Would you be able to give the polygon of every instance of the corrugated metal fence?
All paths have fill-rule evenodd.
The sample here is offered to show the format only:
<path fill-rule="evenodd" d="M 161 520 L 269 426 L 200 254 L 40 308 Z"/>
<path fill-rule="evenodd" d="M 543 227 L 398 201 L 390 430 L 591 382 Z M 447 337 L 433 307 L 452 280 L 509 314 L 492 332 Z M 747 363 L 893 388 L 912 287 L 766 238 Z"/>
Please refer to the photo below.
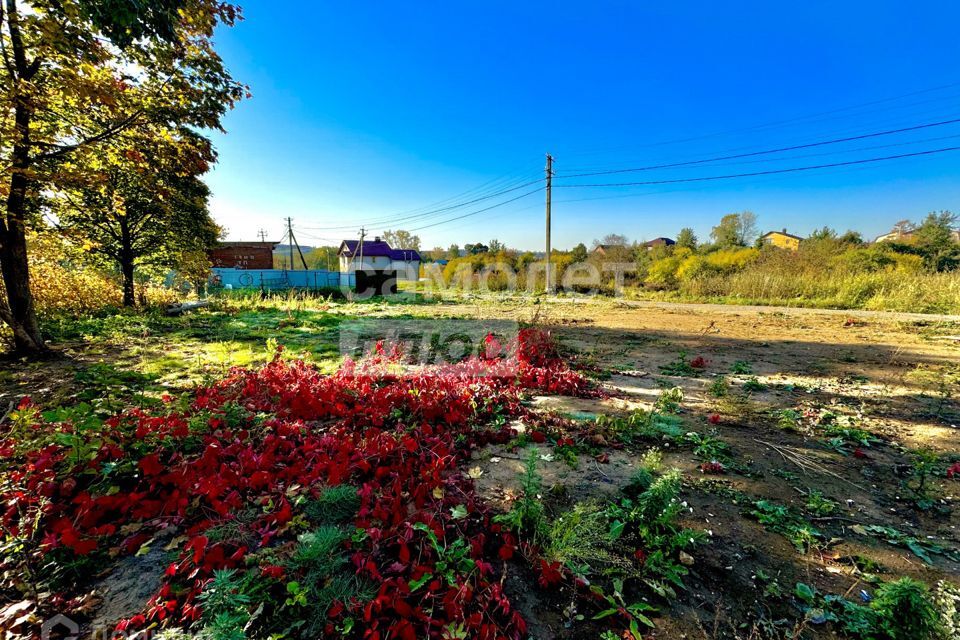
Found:
<path fill-rule="evenodd" d="M 226 268 L 212 268 L 213 278 L 218 284 L 231 289 L 267 289 L 271 290 L 295 288 L 302 289 L 332 289 L 342 287 L 355 288 L 356 283 L 355 274 L 342 273 L 323 270 L 285 270 L 275 269 L 253 270 Z"/>

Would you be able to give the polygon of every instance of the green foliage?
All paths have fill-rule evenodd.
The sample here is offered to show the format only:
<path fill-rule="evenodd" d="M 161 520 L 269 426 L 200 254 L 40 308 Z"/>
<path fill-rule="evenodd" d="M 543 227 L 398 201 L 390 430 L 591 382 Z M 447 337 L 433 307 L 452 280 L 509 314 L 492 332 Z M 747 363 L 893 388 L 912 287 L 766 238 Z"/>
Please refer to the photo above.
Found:
<path fill-rule="evenodd" d="M 721 248 L 742 247 L 750 245 L 756 236 L 756 215 L 748 210 L 738 213 L 733 213 L 723 216 L 720 222 L 711 232 L 711 237 L 716 245 Z"/>
<path fill-rule="evenodd" d="M 926 585 L 910 578 L 905 577 L 898 580 L 880 585 L 868 605 L 857 604 L 837 595 L 821 595 L 814 588 L 803 583 L 797 583 L 794 593 L 809 620 L 833 622 L 844 636 L 865 640 L 936 640 L 945 627 L 938 606 Z"/>
<path fill-rule="evenodd" d="M 315 635 L 321 631 L 326 621 L 326 613 L 335 601 L 346 603 L 368 600 L 372 595 L 370 586 L 357 578 L 349 568 L 344 545 L 351 537 L 339 527 L 323 526 L 299 536 L 297 545 L 287 564 L 288 573 L 300 576 L 299 580 L 287 584 L 288 597 L 285 605 L 301 610 L 293 614 L 303 621 L 305 635 Z"/>
<path fill-rule="evenodd" d="M 187 3 L 167 1 L 128 3 L 67 0 L 60 2 L 10 2 L 0 18 L 0 36 L 7 64 L 0 66 L 0 85 L 7 88 L 0 101 L 6 117 L 0 119 L 0 159 L 15 170 L 7 172 L 0 192 L 14 194 L 4 212 L 3 229 L 19 229 L 5 236 L 4 247 L 29 255 L 23 230 L 27 225 L 47 226 L 38 219 L 41 208 L 48 210 L 59 195 L 82 184 L 108 183 L 102 173 L 104 163 L 124 156 L 130 145 L 114 146 L 119 136 L 157 132 L 155 140 L 168 140 L 183 136 L 199 137 L 198 130 L 220 128 L 223 113 L 246 94 L 245 87 L 231 78 L 213 47 L 212 36 L 218 25 L 231 26 L 238 17 L 238 9 L 229 3 L 200 0 Z M 26 268 L 11 267 L 5 283 L 19 294 L 4 296 L 16 307 L 12 315 L 26 320 L 16 320 L 18 340 L 23 348 L 40 349 Z M 211 154 L 193 168 L 183 162 L 182 173 L 203 173 L 215 157 Z M 15 128 L 32 134 L 29 138 L 15 133 Z M 166 194 L 156 191 L 151 194 L 159 200 Z M 141 156 L 145 159 L 152 151 L 146 148 Z"/>
<path fill-rule="evenodd" d="M 778 427 L 788 431 L 795 431 L 799 429 L 802 416 L 800 412 L 794 409 L 784 409 L 774 412 L 774 416 Z"/>
<path fill-rule="evenodd" d="M 871 603 L 871 607 L 878 617 L 878 629 L 883 635 L 891 640 L 913 640 L 919 638 L 932 638 L 939 626 L 938 614 L 925 584 L 906 577 L 894 582 L 882 585 L 877 591 L 875 600 Z"/>
<path fill-rule="evenodd" d="M 694 446 L 694 455 L 702 460 L 713 461 L 721 461 L 728 460 L 730 456 L 730 450 L 729 445 L 715 436 L 707 434 L 702 434 L 698 432 L 688 432 L 684 438 L 685 442 Z"/>
<path fill-rule="evenodd" d="M 742 386 L 743 391 L 749 393 L 766 391 L 767 387 L 755 376 L 748 377 L 743 383 Z"/>
<path fill-rule="evenodd" d="M 684 396 L 682 388 L 678 387 L 674 387 L 662 390 L 658 396 L 654 406 L 655 411 L 667 414 L 675 414 L 679 413 L 681 404 Z"/>
<path fill-rule="evenodd" d="M 523 475 L 521 479 L 521 495 L 514 503 L 508 513 L 496 517 L 495 521 L 505 524 L 512 529 L 526 535 L 534 542 L 539 541 L 544 534 L 546 527 L 544 506 L 540 495 L 541 489 L 541 478 L 537 470 L 537 462 L 539 454 L 537 448 L 532 448 L 527 458 Z"/>
<path fill-rule="evenodd" d="M 426 573 L 421 578 L 410 583 L 410 590 L 414 592 L 435 576 L 442 578 L 452 587 L 458 585 L 458 577 L 468 575 L 475 570 L 476 564 L 470 555 L 471 550 L 469 544 L 465 538 L 458 538 L 451 543 L 441 543 L 432 529 L 424 523 L 415 523 L 413 528 L 424 533 L 427 537 L 433 550 L 437 554 L 438 559 L 434 567 L 436 573 Z"/>
<path fill-rule="evenodd" d="M 681 351 L 675 360 L 667 364 L 660 367 L 660 372 L 665 375 L 681 377 L 699 377 L 701 372 L 697 369 L 691 366 L 687 359 L 688 353 Z"/>
<path fill-rule="evenodd" d="M 686 248 L 694 251 L 697 247 L 697 238 L 692 229 L 688 227 L 680 229 L 676 239 L 676 248 Z"/>
<path fill-rule="evenodd" d="M 654 481 L 655 475 L 659 473 L 662 466 L 662 451 L 657 448 L 652 448 L 641 457 L 638 469 L 623 490 L 626 496 L 634 498 L 648 490 Z"/>
<path fill-rule="evenodd" d="M 744 375 L 748 375 L 753 373 L 752 365 L 748 361 L 742 360 L 738 360 L 731 365 L 730 372 L 734 374 Z"/>
<path fill-rule="evenodd" d="M 360 506 L 360 499 L 357 493 L 357 488 L 350 485 L 337 485 L 323 490 L 317 499 L 309 501 L 305 507 L 304 512 L 310 520 L 324 524 L 345 524 L 354 518 Z"/>
<path fill-rule="evenodd" d="M 658 611 L 655 607 L 645 602 L 628 602 L 624 596 L 624 582 L 620 579 L 613 579 L 613 595 L 606 593 L 598 586 L 591 587 L 591 591 L 600 599 L 606 602 L 609 607 L 592 616 L 594 620 L 600 620 L 618 614 L 628 615 L 629 619 L 629 628 L 620 638 L 628 637 L 637 640 L 642 640 L 639 623 L 651 628 L 656 625 L 646 614 Z M 601 636 L 601 640 L 608 638 L 606 634 L 611 632 L 606 632 Z"/>
<path fill-rule="evenodd" d="M 834 501 L 827 498 L 818 490 L 811 489 L 808 493 L 805 505 L 806 510 L 816 516 L 822 517 L 829 516 L 836 512 L 838 508 L 838 504 Z"/>
<path fill-rule="evenodd" d="M 617 503 L 610 505 L 607 512 L 611 520 L 623 525 L 615 529 L 622 532 L 622 538 L 647 554 L 641 573 L 644 583 L 661 597 L 672 598 L 676 596 L 675 588 L 683 588 L 683 578 L 689 571 L 678 560 L 679 552 L 703 540 L 704 534 L 683 528 L 677 521 L 686 504 L 679 500 L 681 481 L 680 471 L 672 470 L 654 480 L 648 489 L 635 498 L 624 497 Z"/>
<path fill-rule="evenodd" d="M 725 397 L 729 394 L 730 386 L 729 382 L 726 377 L 721 375 L 714 380 L 708 388 L 708 393 L 715 398 L 721 398 Z"/>
<path fill-rule="evenodd" d="M 629 443 L 639 439 L 673 441 L 683 436 L 683 420 L 679 416 L 660 413 L 656 411 L 650 412 L 638 410 L 625 417 L 598 416 L 596 426 L 609 429 L 615 438 L 622 442 Z"/>
<path fill-rule="evenodd" d="M 198 598 L 203 608 L 202 627 L 201 636 L 210 640 L 240 640 L 247 637 L 244 629 L 251 619 L 248 609 L 251 604 L 251 597 L 245 592 L 249 587 L 249 581 L 234 569 L 215 570 L 213 577 L 205 586 Z"/>
<path fill-rule="evenodd" d="M 583 576 L 595 571 L 602 565 L 624 564 L 624 560 L 614 553 L 607 513 L 598 502 L 582 502 L 577 504 L 570 510 L 558 516 L 550 525 L 546 533 L 544 553 L 549 560 L 560 562 L 576 574 Z"/>
<path fill-rule="evenodd" d="M 722 248 L 702 247 L 695 253 L 688 249 L 678 249 L 671 254 L 644 265 L 647 291 L 637 293 L 645 297 L 741 304 L 780 304 L 794 306 L 876 309 L 936 313 L 957 313 L 960 309 L 960 283 L 952 272 L 960 266 L 960 246 L 949 233 L 951 215 L 934 214 L 927 219 L 913 238 L 864 246 L 857 234 L 821 235 L 801 242 L 798 251 L 737 249 L 740 243 L 734 219 L 728 219 L 717 228 L 721 235 L 714 238 Z M 655 295 L 653 289 L 667 291 Z"/>
<path fill-rule="evenodd" d="M 940 471 L 940 460 L 938 455 L 935 451 L 928 449 L 920 449 L 912 453 L 911 460 L 911 475 L 903 483 L 904 488 L 910 495 L 915 505 L 922 510 L 929 510 L 935 505 L 940 488 L 930 482 Z"/>
<path fill-rule="evenodd" d="M 800 553 L 805 553 L 813 547 L 818 545 L 823 536 L 820 531 L 805 521 L 803 517 L 787 507 L 765 500 L 755 501 L 748 514 L 766 528 L 783 536 L 795 546 Z"/>
<path fill-rule="evenodd" d="M 904 533 L 894 528 L 880 525 L 864 525 L 856 524 L 849 527 L 853 532 L 865 536 L 880 536 L 889 544 L 907 548 L 927 564 L 934 564 L 931 555 L 941 555 L 956 562 L 960 562 L 960 553 L 953 549 L 935 543 L 926 539 L 922 540 Z"/>
<path fill-rule="evenodd" d="M 944 580 L 937 583 L 934 595 L 934 601 L 940 617 L 941 625 L 939 640 L 952 640 L 960 637 L 960 587 Z"/>

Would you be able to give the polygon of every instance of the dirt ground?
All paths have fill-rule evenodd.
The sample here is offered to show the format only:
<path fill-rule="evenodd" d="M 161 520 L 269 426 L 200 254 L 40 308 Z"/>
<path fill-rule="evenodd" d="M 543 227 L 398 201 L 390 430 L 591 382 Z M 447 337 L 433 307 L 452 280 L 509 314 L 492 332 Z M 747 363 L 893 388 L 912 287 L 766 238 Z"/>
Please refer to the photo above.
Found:
<path fill-rule="evenodd" d="M 825 594 L 855 595 L 862 589 L 870 593 L 871 572 L 890 580 L 907 574 L 933 585 L 943 579 L 960 583 L 960 564 L 946 555 L 932 555 L 926 564 L 900 540 L 896 544 L 860 527 L 888 526 L 911 538 L 960 550 L 960 517 L 953 508 L 960 483 L 940 477 L 930 480 L 931 505 L 920 508 L 909 489 L 916 450 L 933 450 L 942 462 L 960 460 L 960 323 L 948 319 L 869 313 L 851 314 L 805 310 L 759 310 L 706 305 L 633 306 L 629 304 L 608 303 L 538 307 L 432 307 L 433 314 L 512 317 L 550 327 L 563 344 L 593 368 L 611 397 L 600 400 L 534 399 L 535 408 L 580 419 L 650 407 L 663 388 L 683 388 L 682 415 L 687 429 L 714 435 L 730 446 L 731 470 L 722 476 L 706 476 L 690 450 L 665 450 L 665 464 L 683 471 L 689 512 L 685 525 L 707 531 L 710 543 L 697 550 L 686 590 L 658 620 L 652 638 L 780 638 L 803 627 L 806 637 L 833 637 L 827 626 L 803 621 L 803 613 L 789 596 L 797 582 L 805 582 Z M 565 503 L 612 497 L 630 478 L 647 446 L 613 452 L 605 464 L 587 459 L 574 469 L 561 459 L 542 455 L 540 465 L 547 493 L 562 493 Z M 763 499 L 794 508 L 823 532 L 823 545 L 802 554 L 783 536 L 744 516 L 747 505 Z M 501 448 L 492 448 L 477 455 L 482 493 L 493 505 L 506 509 L 518 492 L 523 458 Z M 590 637 L 586 627 L 573 625 L 563 613 L 564 598 L 540 598 L 524 583 L 514 589 L 538 639 Z M 780 425 L 776 413 L 783 410 L 811 413 L 826 410 L 844 417 L 875 439 L 867 446 L 841 445 L 813 429 Z M 732 407 L 710 394 L 711 385 L 722 375 L 734 391 L 752 382 L 761 385 L 750 394 L 750 407 Z M 705 364 L 692 375 L 670 375 L 665 368 L 681 358 L 703 358 Z M 804 507 L 812 491 L 837 505 L 829 515 L 814 516 Z M 706 418 L 716 412 L 722 418 L 714 426 Z"/>
<path fill-rule="evenodd" d="M 695 549 L 685 590 L 668 606 L 663 606 L 649 637 L 676 640 L 698 638 L 780 638 L 804 629 L 805 637 L 834 637 L 830 627 L 809 621 L 792 594 L 797 581 L 811 585 L 820 593 L 854 596 L 872 591 L 876 582 L 910 575 L 932 585 L 943 579 L 960 585 L 960 516 L 955 507 L 960 481 L 945 478 L 945 467 L 960 460 L 960 319 L 862 312 L 852 313 L 694 305 L 640 305 L 623 302 L 544 303 L 480 300 L 423 305 L 383 305 L 364 312 L 376 316 L 459 317 L 512 319 L 548 327 L 609 395 L 596 400 L 537 397 L 530 404 L 535 411 L 586 422 L 598 415 L 622 415 L 639 408 L 650 408 L 664 389 L 682 388 L 680 412 L 686 430 L 716 437 L 729 447 L 729 461 L 722 475 L 706 475 L 691 448 L 662 444 L 665 466 L 680 469 L 684 476 L 685 526 L 706 532 L 708 543 Z M 550 509 L 562 510 L 577 501 L 611 499 L 629 481 L 650 443 L 613 450 L 604 461 L 583 456 L 576 468 L 544 449 L 540 467 Z M 573 622 L 569 594 L 541 592 L 519 566 L 504 582 L 538 639 L 599 637 L 589 621 Z M 57 388 L 71 384 L 63 372 L 83 362 L 83 345 L 73 344 L 71 360 L 20 367 L 15 363 L 0 363 L 5 396 L 70 397 Z M 524 453 L 492 446 L 476 453 L 477 484 L 493 508 L 506 511 L 518 493 Z M 801 552 L 781 533 L 749 516 L 749 506 L 761 499 L 788 506 L 823 534 L 809 551 Z M 938 461 L 934 471 L 918 481 L 916 459 L 925 450 Z M 847 432 L 814 424 L 827 411 Z M 829 511 L 810 510 L 811 495 L 834 505 Z M 715 389 L 721 378 L 729 388 L 721 398 Z M 895 529 L 885 535 L 865 529 L 874 526 Z"/>

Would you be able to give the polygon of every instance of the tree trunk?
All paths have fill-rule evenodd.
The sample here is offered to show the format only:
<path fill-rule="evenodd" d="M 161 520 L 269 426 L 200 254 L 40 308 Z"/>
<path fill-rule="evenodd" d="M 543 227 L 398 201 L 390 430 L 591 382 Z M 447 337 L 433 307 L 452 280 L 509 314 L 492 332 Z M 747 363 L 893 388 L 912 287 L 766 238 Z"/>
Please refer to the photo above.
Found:
<path fill-rule="evenodd" d="M 7 298 L 7 305 L 0 304 L 0 318 L 13 329 L 15 353 L 24 355 L 39 354 L 47 350 L 42 338 L 29 285 L 29 274 L 24 227 L 22 223 L 8 219 L 8 229 L 0 235 L 0 265 Z"/>
<path fill-rule="evenodd" d="M 30 184 L 29 171 L 31 167 L 31 142 L 30 129 L 34 108 L 29 99 L 21 93 L 24 89 L 21 83 L 30 82 L 40 66 L 37 60 L 28 64 L 24 45 L 20 32 L 16 0 L 7 0 L 7 24 L 16 72 L 13 85 L 15 138 L 11 149 L 9 190 L 6 205 L 6 219 L 0 222 L 0 267 L 7 297 L 6 305 L 0 304 L 0 318 L 12 328 L 14 335 L 14 349 L 17 354 L 38 355 L 48 350 L 42 338 L 30 287 L 25 225 L 28 188 Z"/>
<path fill-rule="evenodd" d="M 0 310 L 0 317 L 13 329 L 15 353 L 28 355 L 47 352 L 40 330 L 32 294 L 29 285 L 29 267 L 27 253 L 25 222 L 26 195 L 28 182 L 25 172 L 29 166 L 29 150 L 25 145 L 16 145 L 13 151 L 13 166 L 7 203 L 6 221 L 0 233 L 0 267 L 7 296 L 7 308 Z M 18 106 L 17 121 L 21 125 L 21 114 Z M 29 114 L 23 117 L 29 123 Z"/>
<path fill-rule="evenodd" d="M 136 302 L 135 296 L 134 277 L 134 265 L 132 259 L 124 259 L 121 264 L 121 268 L 123 284 L 123 306 L 128 307 L 134 307 Z"/>
<path fill-rule="evenodd" d="M 120 219 L 121 244 L 120 253 L 120 263 L 123 287 L 123 306 L 128 307 L 132 307 L 136 305 L 134 280 L 134 254 L 132 246 L 132 239 L 129 225 L 125 217 L 121 216 Z"/>

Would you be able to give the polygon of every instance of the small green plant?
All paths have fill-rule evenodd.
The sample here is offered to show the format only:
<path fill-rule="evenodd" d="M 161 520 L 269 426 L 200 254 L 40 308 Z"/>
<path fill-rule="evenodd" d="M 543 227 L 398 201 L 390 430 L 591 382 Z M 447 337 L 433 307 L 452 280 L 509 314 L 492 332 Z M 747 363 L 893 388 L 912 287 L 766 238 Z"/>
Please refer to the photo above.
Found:
<path fill-rule="evenodd" d="M 636 640 L 642 640 L 639 624 L 654 628 L 654 623 L 646 614 L 656 612 L 656 608 L 649 604 L 641 601 L 628 603 L 623 596 L 623 579 L 613 579 L 614 592 L 611 596 L 597 586 L 591 588 L 594 594 L 607 603 L 609 607 L 596 614 L 592 619 L 599 620 L 618 614 L 627 616 L 629 620 L 629 631 L 630 637 Z"/>
<path fill-rule="evenodd" d="M 898 580 L 880 585 L 868 605 L 857 604 L 837 595 L 822 595 L 814 588 L 803 583 L 797 583 L 794 594 L 806 614 L 807 619 L 819 622 L 833 622 L 845 636 L 870 640 L 931 640 L 955 637 L 939 635 L 946 628 L 937 602 L 926 585 L 910 578 L 905 577 Z"/>
<path fill-rule="evenodd" d="M 778 427 L 787 431 L 797 431 L 800 426 L 801 416 L 800 412 L 794 409 L 785 409 L 774 412 Z"/>
<path fill-rule="evenodd" d="M 708 388 L 708 393 L 715 398 L 722 398 L 727 396 L 730 391 L 730 386 L 729 382 L 725 376 L 720 375 L 714 380 Z"/>
<path fill-rule="evenodd" d="M 685 442 L 694 446 L 694 455 L 700 459 L 710 461 L 721 461 L 728 460 L 730 456 L 730 448 L 728 444 L 715 436 L 707 434 L 702 434 L 698 432 L 689 432 L 684 437 Z"/>
<path fill-rule="evenodd" d="M 638 468 L 627 484 L 623 489 L 624 494 L 634 498 L 649 489 L 662 466 L 663 455 L 661 450 L 657 448 L 652 448 L 645 453 L 640 459 Z"/>
<path fill-rule="evenodd" d="M 356 577 L 349 568 L 344 545 L 351 537 L 339 527 L 326 525 L 298 536 L 298 543 L 287 563 L 288 574 L 300 576 L 292 588 L 288 583 L 287 606 L 299 608 L 298 617 L 304 617 L 304 634 L 316 636 L 323 629 L 326 619 L 326 613 L 335 601 L 346 603 L 356 600 L 364 601 L 372 597 L 370 586 Z"/>
<path fill-rule="evenodd" d="M 733 363 L 730 368 L 730 372 L 734 374 L 741 375 L 748 375 L 753 373 L 753 369 L 751 364 L 747 361 L 742 360 L 738 360 Z"/>
<path fill-rule="evenodd" d="M 357 493 L 357 488 L 350 485 L 339 485 L 334 487 L 327 488 L 322 491 L 317 499 L 309 501 L 306 505 L 304 511 L 309 519 L 319 523 L 328 524 L 343 524 L 353 519 L 360 507 L 360 499 Z"/>
<path fill-rule="evenodd" d="M 910 495 L 917 508 L 925 511 L 931 509 L 936 503 L 940 488 L 930 481 L 938 474 L 940 460 L 938 454 L 930 449 L 921 449 L 914 452 L 911 457 L 911 474 L 903 483 L 904 488 Z"/>
<path fill-rule="evenodd" d="M 820 531 L 808 523 L 798 514 L 787 507 L 765 500 L 753 502 L 753 507 L 748 513 L 766 528 L 783 536 L 803 554 L 818 545 L 823 536 Z"/>
<path fill-rule="evenodd" d="M 678 562 L 678 553 L 702 541 L 705 536 L 702 532 L 692 531 L 679 526 L 677 519 L 686 506 L 678 498 L 681 486 L 680 473 L 675 469 L 656 478 L 648 489 L 635 498 L 626 497 L 608 507 L 607 514 L 613 524 L 611 528 L 634 548 L 642 549 L 645 555 L 642 571 L 642 580 L 661 597 L 670 598 L 677 596 L 674 587 L 683 588 L 682 578 L 688 573 L 687 568 Z"/>
<path fill-rule="evenodd" d="M 805 508 L 807 511 L 816 516 L 823 517 L 829 516 L 835 513 L 838 508 L 838 504 L 834 501 L 827 498 L 818 490 L 811 489 L 808 493 Z"/>
<path fill-rule="evenodd" d="M 871 608 L 877 613 L 879 621 L 879 630 L 892 640 L 911 640 L 915 638 L 932 638 L 939 626 L 938 614 L 930 596 L 928 586 L 910 578 L 905 577 L 896 581 L 882 585 L 877 591 L 875 600 L 871 604 Z"/>
<path fill-rule="evenodd" d="M 725 415 L 735 419 L 748 420 L 752 420 L 761 414 L 761 406 L 753 400 L 749 392 L 741 390 L 735 393 L 731 392 L 718 400 L 718 409 Z"/>
<path fill-rule="evenodd" d="M 637 410 L 625 417 L 597 416 L 596 423 L 599 428 L 607 429 L 612 436 L 621 442 L 628 443 L 643 439 L 671 441 L 680 438 L 683 434 L 683 419 L 678 416 L 655 411 L 649 412 L 641 410 Z"/>
<path fill-rule="evenodd" d="M 742 383 L 742 391 L 749 393 L 766 391 L 767 386 L 759 381 L 759 379 L 755 376 L 751 376 Z"/>
<path fill-rule="evenodd" d="M 470 546 L 465 538 L 458 538 L 450 543 L 441 543 L 432 528 L 421 521 L 413 525 L 414 530 L 423 532 L 427 537 L 438 559 L 434 567 L 435 573 L 426 573 L 420 578 L 409 583 L 410 590 L 414 592 L 435 576 L 442 578 L 452 587 L 457 585 L 459 576 L 467 576 L 475 570 L 476 564 L 470 555 Z"/>
<path fill-rule="evenodd" d="M 549 560 L 561 562 L 576 575 L 585 576 L 594 571 L 601 565 L 610 565 L 623 564 L 624 560 L 614 553 L 607 514 L 603 507 L 594 502 L 582 502 L 577 504 L 569 511 L 562 514 L 553 521 L 546 533 L 545 554 Z"/>
<path fill-rule="evenodd" d="M 929 540 L 921 540 L 900 531 L 892 527 L 887 527 L 880 525 L 862 525 L 856 524 L 849 528 L 854 532 L 865 537 L 880 536 L 889 544 L 907 548 L 927 564 L 934 564 L 931 555 L 941 555 L 956 562 L 960 562 L 960 552 L 935 543 Z"/>
<path fill-rule="evenodd" d="M 234 569 L 215 570 L 213 576 L 197 598 L 203 606 L 202 629 L 201 635 L 212 640 L 241 640 L 246 638 L 245 628 L 250 621 L 251 616 L 248 610 L 252 600 L 245 590 L 248 582 Z"/>
<path fill-rule="evenodd" d="M 528 455 L 525 465 L 524 473 L 521 479 L 521 495 L 513 504 L 509 512 L 495 517 L 495 521 L 505 524 L 512 529 L 520 533 L 527 535 L 532 542 L 539 543 L 546 530 L 545 511 L 541 496 L 542 480 L 537 470 L 538 450 L 534 447 Z"/>
<path fill-rule="evenodd" d="M 660 367 L 660 372 L 665 375 L 679 377 L 697 377 L 701 374 L 697 368 L 693 367 L 687 359 L 687 354 L 685 351 L 681 351 L 676 359 Z"/>
<path fill-rule="evenodd" d="M 684 396 L 682 388 L 678 387 L 672 387 L 661 391 L 654 405 L 655 411 L 666 414 L 675 414 L 679 413 L 681 404 Z"/>

